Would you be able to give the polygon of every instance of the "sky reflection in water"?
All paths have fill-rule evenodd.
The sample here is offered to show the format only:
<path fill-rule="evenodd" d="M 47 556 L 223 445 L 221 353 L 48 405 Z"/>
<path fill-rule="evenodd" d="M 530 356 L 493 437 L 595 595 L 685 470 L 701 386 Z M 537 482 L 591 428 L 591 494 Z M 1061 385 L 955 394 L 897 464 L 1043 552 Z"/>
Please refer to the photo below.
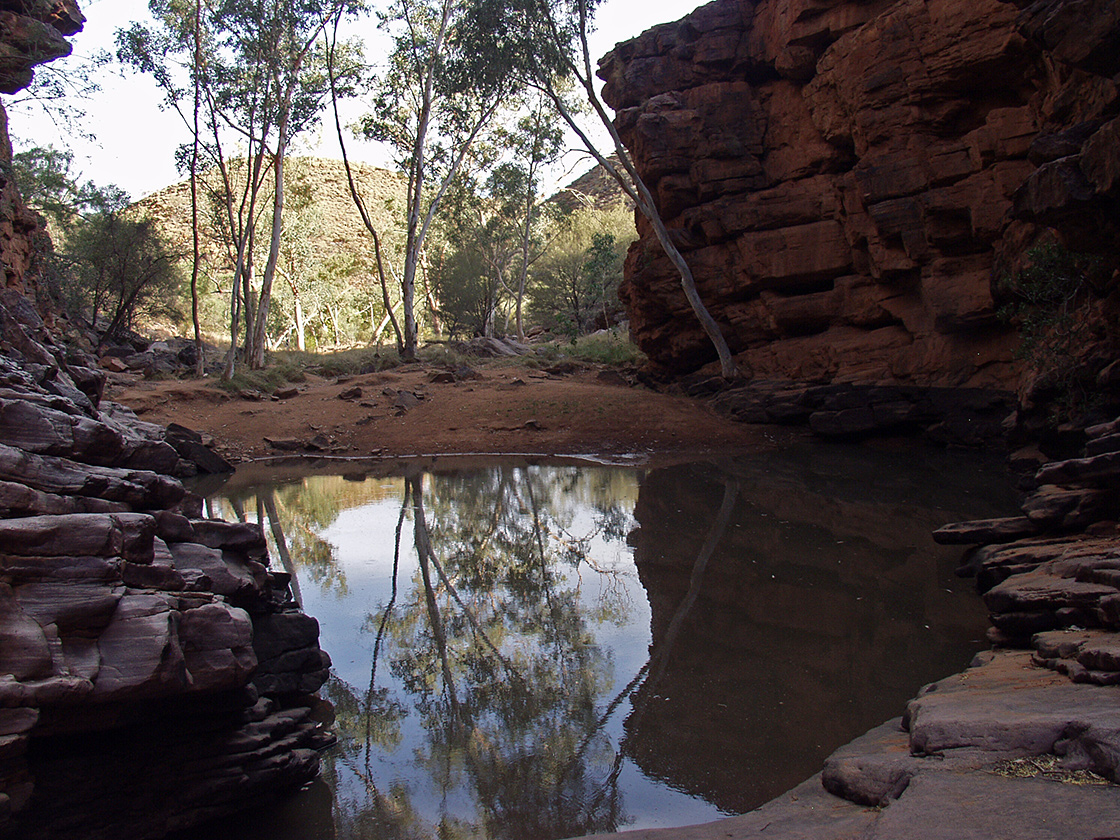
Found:
<path fill-rule="evenodd" d="M 968 459 L 938 452 L 904 459 L 870 449 L 806 447 L 753 458 L 651 470 L 592 466 L 543 466 L 511 461 L 460 469 L 376 466 L 361 474 L 296 477 L 239 476 L 212 500 L 216 513 L 265 521 L 275 566 L 292 565 L 305 609 L 321 621 L 321 643 L 334 660 L 334 677 L 324 691 L 336 707 L 339 745 L 324 757 L 324 781 L 247 834 L 273 838 L 558 838 L 603 831 L 700 822 L 751 809 L 816 772 L 831 750 L 899 712 L 921 684 L 964 667 L 983 635 L 984 615 L 968 584 L 951 576 L 957 553 L 933 546 L 928 533 L 943 522 L 1001 512 L 1008 481 Z"/>

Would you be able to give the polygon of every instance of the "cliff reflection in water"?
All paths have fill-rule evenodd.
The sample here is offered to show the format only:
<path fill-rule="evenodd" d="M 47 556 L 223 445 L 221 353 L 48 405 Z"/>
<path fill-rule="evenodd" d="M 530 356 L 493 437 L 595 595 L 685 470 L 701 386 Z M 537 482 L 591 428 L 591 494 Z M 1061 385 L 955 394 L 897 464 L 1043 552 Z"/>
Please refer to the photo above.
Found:
<path fill-rule="evenodd" d="M 964 666 L 986 626 L 978 600 L 951 576 L 954 554 L 932 545 L 928 533 L 943 522 L 993 513 L 993 488 L 977 485 L 981 471 L 971 462 L 899 465 L 868 450 L 808 448 L 754 458 L 640 471 L 625 468 L 502 464 L 446 470 L 414 463 L 404 476 L 387 475 L 383 465 L 346 478 L 322 475 L 267 481 L 242 474 L 223 493 L 220 503 L 263 523 L 298 579 L 306 611 L 318 617 L 336 669 L 327 691 L 336 709 L 339 746 L 326 756 L 324 777 L 333 793 L 328 817 L 321 792 L 311 791 L 285 809 L 283 824 L 261 818 L 260 837 L 417 837 L 557 838 L 630 827 L 692 823 L 750 809 L 816 772 L 829 751 L 900 711 L 919 685 Z"/>
<path fill-rule="evenodd" d="M 981 645 L 988 621 L 970 583 L 953 575 L 960 551 L 934 545 L 929 532 L 960 515 L 979 516 L 1008 511 L 1013 503 L 1006 475 L 997 467 L 984 474 L 973 458 L 947 452 L 879 451 L 864 448 L 806 446 L 756 458 L 654 471 L 644 478 L 635 515 L 640 527 L 631 536 L 637 569 L 651 604 L 654 674 L 635 695 L 635 711 L 626 722 L 628 752 L 647 774 L 663 779 L 730 812 L 745 813 L 820 771 L 824 759 L 837 747 L 901 712 L 920 685 L 961 669 Z M 712 544 L 710 557 L 699 549 Z"/>

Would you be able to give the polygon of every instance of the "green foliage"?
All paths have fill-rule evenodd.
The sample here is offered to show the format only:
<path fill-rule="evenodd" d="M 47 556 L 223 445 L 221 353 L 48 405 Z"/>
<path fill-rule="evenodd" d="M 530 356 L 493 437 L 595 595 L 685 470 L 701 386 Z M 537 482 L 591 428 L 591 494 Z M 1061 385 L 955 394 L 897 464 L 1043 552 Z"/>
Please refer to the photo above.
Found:
<path fill-rule="evenodd" d="M 74 173 L 72 153 L 49 147 L 36 147 L 14 154 L 12 169 L 27 204 L 48 217 L 58 256 L 49 260 L 50 284 L 66 306 L 85 315 L 95 326 L 101 317 L 109 320 L 104 336 L 116 337 L 131 329 L 137 314 L 178 317 L 178 297 L 181 278 L 175 267 L 176 257 L 151 222 L 127 217 L 128 195 L 115 185 L 100 187 Z"/>
<path fill-rule="evenodd" d="M 163 315 L 178 316 L 177 306 L 181 277 L 176 268 L 176 259 L 150 222 L 129 219 L 117 212 L 103 212 L 83 220 L 67 238 L 67 252 L 76 269 L 74 292 L 95 326 L 102 315 L 110 320 L 104 336 L 116 337 L 132 329 L 135 316 L 140 310 L 152 316 Z"/>
<path fill-rule="evenodd" d="M 998 310 L 1002 319 L 1015 325 L 1020 335 L 1017 357 L 1027 361 L 1056 395 L 1055 404 L 1060 415 L 1067 416 L 1090 403 L 1091 398 L 1082 381 L 1081 360 L 1083 352 L 1090 347 L 1093 333 L 1090 317 L 1092 288 L 1101 282 L 1104 263 L 1099 257 L 1071 251 L 1059 244 L 1035 246 L 1026 253 L 1027 264 L 1015 278 L 1003 277 L 1000 284 L 1013 298 Z"/>
<path fill-rule="evenodd" d="M 613 365 L 640 364 L 644 359 L 644 354 L 629 340 L 629 336 L 619 327 L 610 330 L 580 337 L 575 340 L 568 350 L 569 354 L 573 357 L 598 364 Z"/>
<path fill-rule="evenodd" d="M 439 302 L 439 314 L 445 334 L 452 339 L 493 334 L 502 292 L 497 278 L 489 269 L 483 256 L 466 242 L 460 242 L 459 246 L 443 257 L 438 264 L 428 271 Z"/>
<path fill-rule="evenodd" d="M 129 196 L 116 185 L 100 187 L 89 181 L 82 181 L 80 173 L 73 172 L 73 155 L 70 151 L 47 147 L 36 146 L 13 155 L 12 171 L 25 203 L 48 218 L 56 236 L 63 236 L 84 217 L 96 213 L 118 212 L 129 204 Z"/>
<path fill-rule="evenodd" d="M 467 363 L 466 358 L 451 347 L 440 343 L 431 343 L 421 348 L 419 354 L 420 359 L 426 363 L 452 368 L 458 367 Z"/>
<path fill-rule="evenodd" d="M 239 369 L 230 377 L 217 380 L 214 386 L 233 394 L 243 390 L 258 391 L 269 395 L 286 383 L 280 373 L 274 369 L 268 367 L 257 370 Z"/>
<path fill-rule="evenodd" d="M 573 339 L 595 329 L 617 322 L 621 307 L 617 296 L 626 250 L 635 236 L 631 213 L 623 204 L 606 209 L 584 208 L 575 211 L 561 223 L 549 249 L 533 268 L 534 281 L 530 311 L 537 321 L 553 331 Z"/>
<path fill-rule="evenodd" d="M 383 348 L 375 349 L 359 349 L 326 353 L 296 352 L 280 352 L 272 354 L 273 362 L 325 377 L 350 376 L 390 369 L 400 364 L 395 350 Z M 289 376 L 290 381 L 296 381 Z"/>
<path fill-rule="evenodd" d="M 1087 335 L 1086 307 L 1089 290 L 1103 264 L 1099 257 L 1070 251 L 1059 244 L 1035 246 L 1027 252 L 1028 265 L 1013 279 L 1004 277 L 1002 284 L 1012 294 L 1013 300 L 1001 307 L 999 314 L 1005 320 L 1016 324 L 1021 337 L 1018 355 L 1048 370 L 1066 367 L 1076 359 L 1077 353 Z"/>
<path fill-rule="evenodd" d="M 559 153 L 561 135 L 545 111 L 546 102 L 527 101 L 528 113 L 495 131 L 494 144 L 480 144 L 471 170 L 464 171 L 451 183 L 438 218 L 443 247 L 430 272 L 440 306 L 438 313 L 449 336 L 490 336 L 511 331 L 511 324 L 523 336 L 522 305 L 528 292 L 530 268 L 548 246 L 549 226 L 556 218 L 557 208 L 541 200 L 540 170 Z"/>

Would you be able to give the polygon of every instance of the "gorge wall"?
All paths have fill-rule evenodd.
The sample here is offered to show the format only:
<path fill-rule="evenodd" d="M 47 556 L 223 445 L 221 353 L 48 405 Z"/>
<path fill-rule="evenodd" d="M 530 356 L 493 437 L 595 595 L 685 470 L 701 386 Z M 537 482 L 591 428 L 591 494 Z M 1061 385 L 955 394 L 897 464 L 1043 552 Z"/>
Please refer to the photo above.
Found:
<path fill-rule="evenodd" d="M 1024 377 L 1014 334 L 998 316 L 1001 277 L 1016 270 L 1032 243 L 1054 239 L 1076 248 L 1112 247 L 1117 230 L 1120 159 L 1117 76 L 1120 71 L 1120 12 L 1107 0 L 1040 0 L 1026 8 L 996 0 L 716 0 L 676 23 L 661 25 L 618 47 L 599 62 L 605 98 L 617 112 L 616 124 L 694 273 L 701 293 L 748 377 L 815 383 L 872 383 L 1016 390 Z M 640 239 L 629 252 L 622 296 L 629 311 L 632 336 L 656 366 L 673 375 L 693 371 L 715 356 L 687 305 L 680 282 L 645 221 L 639 220 Z M 1099 307 L 1107 323 L 1114 323 L 1115 302 L 1105 294 Z"/>
<path fill-rule="evenodd" d="M 50 247 L 42 221 L 25 207 L 9 174 L 12 151 L 0 108 L 0 536 L 0 838 L 159 837 L 250 806 L 258 806 L 316 776 L 319 750 L 332 740 L 323 725 L 330 710 L 315 694 L 326 679 L 331 661 L 318 645 L 318 624 L 292 600 L 288 573 L 271 570 L 260 526 L 204 519 L 200 499 L 186 490 L 180 478 L 227 467 L 186 429 L 167 432 L 102 399 L 106 376 L 93 356 L 58 339 L 63 325 L 37 280 L 35 255 Z M 29 83 L 35 65 L 69 53 L 65 36 L 79 30 L 84 18 L 70 0 L 0 0 L 0 91 L 11 94 Z"/>

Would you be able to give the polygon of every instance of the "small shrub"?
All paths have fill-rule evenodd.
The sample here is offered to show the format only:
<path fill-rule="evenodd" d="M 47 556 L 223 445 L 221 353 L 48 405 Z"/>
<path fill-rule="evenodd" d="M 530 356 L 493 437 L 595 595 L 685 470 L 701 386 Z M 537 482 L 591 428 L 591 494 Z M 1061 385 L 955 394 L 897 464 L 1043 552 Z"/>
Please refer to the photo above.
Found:
<path fill-rule="evenodd" d="M 292 351 L 274 354 L 275 363 L 284 369 L 288 381 L 295 382 L 305 381 L 307 372 L 328 378 L 374 372 L 398 366 L 400 363 L 395 350 L 382 348 L 378 349 L 362 348 L 328 353 L 319 353 Z"/>
<path fill-rule="evenodd" d="M 254 371 L 238 368 L 229 380 L 220 379 L 215 382 L 215 386 L 232 393 L 236 393 L 243 390 L 253 390 L 268 394 L 273 393 L 278 386 L 268 376 L 266 371 Z"/>
<path fill-rule="evenodd" d="M 597 364 L 612 365 L 619 365 L 640 363 L 645 359 L 644 354 L 629 339 L 619 327 L 608 331 L 603 331 L 578 338 L 569 347 L 568 353 L 573 357 Z"/>
<path fill-rule="evenodd" d="M 1089 316 L 1093 287 L 1099 284 L 1104 262 L 1098 257 L 1071 251 L 1060 245 L 1051 244 L 1033 247 L 1026 254 L 1028 263 L 1015 278 L 1003 277 L 1000 285 L 1012 298 L 998 312 L 1002 319 L 1015 325 L 1020 335 L 1016 356 L 1028 362 L 1056 394 L 1055 405 L 1066 418 L 1090 402 L 1090 396 L 1085 389 L 1083 371 L 1079 371 L 1084 352 L 1090 348 L 1093 332 Z"/>
<path fill-rule="evenodd" d="M 419 359 L 429 364 L 451 367 L 458 367 L 466 363 L 464 356 L 453 348 L 445 344 L 431 343 L 421 348 L 418 352 Z"/>
<path fill-rule="evenodd" d="M 1002 319 L 1016 324 L 1021 337 L 1019 356 L 1034 362 L 1047 362 L 1048 367 L 1076 353 L 1081 332 L 1085 329 L 1085 305 L 1090 283 L 1100 268 L 1101 260 L 1095 256 L 1075 253 L 1056 244 L 1033 247 L 1027 253 L 1029 264 L 1012 280 L 1005 277 L 1002 284 L 1014 298 L 1000 309 Z"/>
<path fill-rule="evenodd" d="M 547 362 L 557 361 L 563 354 L 561 349 L 555 341 L 538 346 L 536 350 L 537 357 Z"/>

